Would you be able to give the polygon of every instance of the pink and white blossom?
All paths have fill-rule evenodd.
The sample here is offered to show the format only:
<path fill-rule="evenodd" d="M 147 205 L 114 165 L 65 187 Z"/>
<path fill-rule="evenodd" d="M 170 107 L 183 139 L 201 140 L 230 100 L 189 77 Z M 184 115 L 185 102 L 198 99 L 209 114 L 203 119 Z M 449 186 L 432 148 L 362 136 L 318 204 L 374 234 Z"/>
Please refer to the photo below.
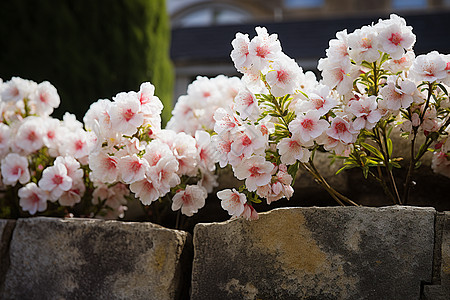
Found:
<path fill-rule="evenodd" d="M 43 170 L 42 176 L 38 183 L 39 187 L 44 190 L 50 193 L 49 199 L 52 201 L 56 201 L 64 192 L 69 190 L 72 186 L 72 182 L 73 182 L 72 178 L 67 175 L 67 171 L 66 167 L 62 164 L 56 164 Z"/>
<path fill-rule="evenodd" d="M 396 60 L 401 58 L 404 54 L 406 50 L 411 48 L 415 44 L 416 38 L 412 31 L 412 27 L 406 25 L 406 21 L 402 18 L 396 15 L 391 14 L 390 19 L 382 20 L 374 26 L 374 30 L 378 31 L 379 40 L 380 46 L 383 52 L 390 54 L 391 58 Z"/>
<path fill-rule="evenodd" d="M 240 193 L 233 188 L 234 189 L 227 189 L 217 192 L 217 197 L 221 200 L 221 204 L 222 208 L 228 212 L 228 214 L 234 217 L 238 217 L 241 216 L 244 211 L 244 205 L 246 204 L 247 200 L 246 196 L 244 194 Z"/>
<path fill-rule="evenodd" d="M 18 182 L 24 184 L 30 181 L 30 173 L 28 169 L 29 164 L 27 158 L 16 153 L 9 153 L 6 157 L 1 160 L 1 166 L 2 182 L 7 185 L 14 185 Z"/>
<path fill-rule="evenodd" d="M 403 80 L 400 79 L 395 76 L 391 76 L 387 78 L 387 83 L 380 91 L 380 93 L 383 97 L 384 106 L 388 109 L 393 111 L 397 110 L 401 108 L 407 108 L 412 104 L 414 100 L 413 96 L 416 90 L 416 85 L 411 81 L 407 79 Z"/>
<path fill-rule="evenodd" d="M 297 138 L 284 138 L 277 144 L 277 148 L 281 157 L 281 163 L 288 165 L 292 165 L 296 163 L 296 161 L 305 162 L 309 161 L 310 155 L 310 151 L 304 147 L 302 142 Z"/>
<path fill-rule="evenodd" d="M 353 129 L 352 124 L 351 122 L 342 117 L 336 116 L 336 117 L 332 119 L 330 127 L 326 132 L 328 135 L 334 139 L 339 140 L 346 144 L 349 144 L 355 142 L 356 138 L 356 134 L 357 132 Z"/>
<path fill-rule="evenodd" d="M 157 200 L 162 196 L 157 189 L 152 181 L 147 178 L 138 181 L 136 181 L 130 184 L 130 189 L 141 202 L 145 205 L 149 205 L 153 202 Z"/>
<path fill-rule="evenodd" d="M 27 153 L 31 153 L 40 149 L 44 145 L 43 138 L 44 133 L 43 132 L 41 124 L 42 124 L 41 118 L 37 117 L 27 117 L 18 129 L 15 138 L 15 145 Z"/>
<path fill-rule="evenodd" d="M 258 186 L 262 186 L 268 184 L 271 179 L 271 174 L 274 169 L 274 165 L 270 162 L 266 161 L 264 157 L 260 156 L 252 156 L 249 158 L 244 158 L 241 163 L 235 166 L 234 169 L 235 176 L 240 180 L 245 180 L 246 187 L 250 191 L 255 191 Z"/>
<path fill-rule="evenodd" d="M 250 68 L 257 71 L 264 71 L 268 66 L 271 61 L 275 61 L 281 53 L 281 46 L 277 34 L 273 34 L 269 35 L 266 28 L 262 27 L 256 27 L 257 36 L 254 37 L 250 42 L 248 47 L 249 53 L 247 59 L 249 60 Z"/>
<path fill-rule="evenodd" d="M 281 97 L 288 94 L 293 94 L 298 89 L 299 85 L 300 74 L 302 73 L 302 70 L 294 60 L 286 56 L 282 56 L 272 64 L 272 69 L 267 73 L 266 78 L 267 82 L 270 86 L 272 95 L 276 97 Z"/>
<path fill-rule="evenodd" d="M 18 190 L 19 201 L 19 205 L 20 205 L 23 211 L 28 211 L 32 215 L 36 214 L 36 212 L 42 212 L 46 210 L 47 206 L 47 193 L 36 185 L 37 184 L 33 182 L 31 182 L 26 185 L 22 187 Z"/>
<path fill-rule="evenodd" d="M 175 211 L 179 210 L 181 207 L 181 213 L 187 216 L 191 216 L 199 211 L 197 210 L 201 208 L 205 205 L 205 200 L 207 196 L 207 192 L 203 187 L 196 185 L 187 185 L 185 190 L 181 190 L 176 193 L 173 197 L 172 210 Z"/>
<path fill-rule="evenodd" d="M 417 56 L 412 65 L 410 69 L 410 76 L 417 82 L 425 81 L 432 82 L 437 81 L 441 81 L 447 77 L 447 63 L 444 59 L 443 56 L 436 51 L 433 51 L 427 54 Z"/>
<path fill-rule="evenodd" d="M 121 132 L 122 134 L 130 136 L 137 132 L 138 127 L 144 123 L 144 117 L 141 111 L 141 104 L 135 92 L 130 92 L 126 93 L 122 92 L 115 96 L 113 105 L 110 107 L 109 114 L 110 115 L 112 128 L 117 131 Z"/>
<path fill-rule="evenodd" d="M 360 130 L 364 128 L 368 130 L 372 129 L 381 118 L 381 114 L 377 108 L 377 100 L 376 96 L 371 96 L 367 97 L 362 97 L 357 100 L 352 100 L 348 102 L 348 111 L 357 117 L 353 122 L 353 128 L 356 130 Z"/>
<path fill-rule="evenodd" d="M 131 155 L 128 155 L 120 158 L 118 162 L 117 166 L 120 171 L 120 175 L 123 182 L 129 184 L 133 182 L 142 180 L 146 177 L 145 175 L 149 168 L 149 164 L 148 164 L 147 160 L 143 159 L 139 157 L 135 154 Z"/>
<path fill-rule="evenodd" d="M 239 91 L 234 100 L 235 102 L 235 108 L 238 113 L 243 120 L 249 118 L 253 120 L 258 117 L 260 113 L 260 109 L 258 105 L 258 102 L 254 94 L 246 88 Z"/>
<path fill-rule="evenodd" d="M 53 111 L 56 108 L 60 105 L 60 98 L 55 87 L 48 81 L 45 81 L 39 84 L 38 84 L 36 89 L 34 93 L 30 95 L 30 105 L 34 106 L 36 113 L 41 116 L 49 116 Z"/>
<path fill-rule="evenodd" d="M 299 137 L 302 143 L 306 143 L 316 138 L 322 134 L 329 126 L 328 122 L 325 120 L 320 118 L 321 114 L 315 110 L 311 110 L 303 114 L 298 115 L 289 125 L 289 129 L 292 134 Z"/>
<path fill-rule="evenodd" d="M 80 202 L 82 197 L 86 191 L 86 187 L 82 179 L 77 179 L 72 182 L 72 187 L 68 190 L 63 192 L 62 194 L 58 199 L 59 204 L 63 206 L 69 206 L 71 207 Z"/>
<path fill-rule="evenodd" d="M 231 42 L 233 49 L 231 52 L 231 57 L 237 70 L 241 71 L 243 74 L 250 66 L 250 61 L 248 57 L 249 53 L 249 45 L 250 41 L 248 35 L 249 34 L 236 33 L 235 39 Z"/>

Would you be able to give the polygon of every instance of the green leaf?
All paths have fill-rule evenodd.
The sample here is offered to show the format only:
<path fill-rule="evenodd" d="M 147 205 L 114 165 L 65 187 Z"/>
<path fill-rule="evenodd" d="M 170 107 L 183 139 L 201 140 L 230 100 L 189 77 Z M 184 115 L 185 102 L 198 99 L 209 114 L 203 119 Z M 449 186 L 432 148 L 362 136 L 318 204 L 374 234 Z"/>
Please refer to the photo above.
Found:
<path fill-rule="evenodd" d="M 382 160 L 384 160 L 384 156 L 383 155 L 378 149 L 371 145 L 367 143 L 361 143 L 361 146 L 365 148 L 365 149 L 369 151 L 378 158 Z"/>
<path fill-rule="evenodd" d="M 389 138 L 387 138 L 387 149 L 389 157 L 391 157 L 393 152 L 393 143 L 391 139 Z"/>

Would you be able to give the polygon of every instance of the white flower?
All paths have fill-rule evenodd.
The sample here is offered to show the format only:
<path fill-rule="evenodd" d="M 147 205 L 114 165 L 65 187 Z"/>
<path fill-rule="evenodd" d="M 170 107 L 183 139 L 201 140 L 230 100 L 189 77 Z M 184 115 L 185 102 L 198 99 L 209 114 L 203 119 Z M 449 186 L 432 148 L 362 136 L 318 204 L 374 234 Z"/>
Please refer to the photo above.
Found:
<path fill-rule="evenodd" d="M 289 129 L 292 134 L 297 136 L 301 139 L 302 143 L 306 143 L 316 138 L 322 134 L 322 132 L 326 130 L 329 126 L 328 122 L 326 120 L 320 119 L 320 113 L 314 110 L 306 111 L 306 114 L 301 114 L 296 117 L 289 125 Z"/>
<path fill-rule="evenodd" d="M 147 173 L 147 178 L 150 178 L 153 183 L 160 194 L 162 196 L 169 192 L 171 188 L 177 185 L 181 182 L 180 178 L 177 173 L 179 165 L 177 161 L 174 156 L 163 156 L 158 162 L 155 166 L 151 167 Z"/>
<path fill-rule="evenodd" d="M 102 149 L 101 151 L 91 153 L 89 156 L 89 166 L 91 170 L 90 176 L 95 180 L 105 183 L 113 183 L 117 180 L 119 173 L 118 162 L 118 158 L 114 156 L 109 155 L 107 152 Z"/>
<path fill-rule="evenodd" d="M 7 125 L 3 123 L 0 123 L 0 156 L 3 156 L 3 153 L 6 153 L 8 150 L 10 146 L 11 138 L 11 128 Z"/>
<path fill-rule="evenodd" d="M 331 39 L 329 42 L 329 47 L 326 51 L 327 57 L 333 60 L 339 61 L 344 60 L 342 59 L 348 60 L 349 53 L 348 52 L 348 36 L 347 31 L 346 29 L 336 33 L 336 39 Z"/>
<path fill-rule="evenodd" d="M 249 52 L 249 45 L 250 41 L 248 35 L 249 34 L 236 33 L 236 37 L 235 38 L 231 43 L 233 47 L 233 49 L 231 52 L 231 57 L 237 70 L 238 70 L 244 73 L 250 66 L 250 63 L 248 58 Z"/>
<path fill-rule="evenodd" d="M 238 217 L 241 216 L 244 211 L 244 205 L 246 204 L 247 200 L 245 195 L 241 193 L 237 192 L 234 188 L 232 190 L 228 189 L 227 189 L 217 192 L 217 197 L 221 200 L 221 204 L 222 208 L 228 212 L 228 214 L 234 217 Z"/>
<path fill-rule="evenodd" d="M 140 113 L 141 104 L 139 101 L 135 92 L 131 92 L 125 93 L 121 92 L 115 96 L 113 105 L 110 108 L 109 114 L 111 119 L 112 128 L 117 131 L 121 132 L 122 134 L 130 136 L 137 132 L 138 127 L 142 125 L 144 121 L 144 117 L 142 113 Z"/>
<path fill-rule="evenodd" d="M 65 166 L 67 171 L 67 176 L 71 177 L 74 181 L 81 180 L 83 177 L 84 173 L 82 169 L 80 167 L 80 163 L 74 158 L 70 156 L 60 156 L 55 159 L 54 164 L 54 165 L 59 164 L 61 164 Z"/>
<path fill-rule="evenodd" d="M 128 155 L 120 158 L 118 163 L 118 167 L 121 173 L 121 177 L 124 182 L 128 184 L 133 183 L 131 182 L 139 181 L 145 178 L 145 175 L 149 168 L 149 164 L 148 164 L 147 160 L 140 158 L 135 154 L 131 155 Z"/>
<path fill-rule="evenodd" d="M 193 214 L 198 212 L 198 209 L 202 208 L 205 204 L 205 200 L 207 196 L 207 192 L 203 187 L 196 185 L 187 185 L 185 190 L 181 190 L 176 193 L 173 198 L 172 209 L 174 211 L 181 209 L 181 213 L 182 213 L 188 216 L 192 216 Z"/>
<path fill-rule="evenodd" d="M 308 98 L 305 100 L 301 100 L 297 103 L 295 109 L 298 115 L 303 112 L 307 112 L 309 110 L 317 110 L 320 116 L 325 115 L 332 108 L 337 105 L 337 101 L 334 98 L 330 97 L 330 87 L 323 85 L 319 85 L 315 89 L 308 93 Z"/>
<path fill-rule="evenodd" d="M 246 203 L 244 206 L 244 210 L 241 216 L 242 217 L 248 220 L 256 220 L 259 218 L 258 214 L 254 208 L 250 205 Z"/>
<path fill-rule="evenodd" d="M 256 27 L 257 36 L 252 39 L 249 44 L 249 54 L 247 58 L 250 60 L 251 69 L 254 71 L 261 71 L 265 70 L 268 66 L 270 61 L 275 61 L 281 53 L 281 46 L 277 34 L 273 34 L 269 35 L 266 28 L 260 27 Z"/>
<path fill-rule="evenodd" d="M 38 117 L 27 117 L 23 123 L 19 126 L 15 139 L 15 145 L 23 150 L 28 153 L 31 153 L 40 149 L 44 145 L 43 140 L 42 119 Z"/>
<path fill-rule="evenodd" d="M 401 71 L 405 71 L 409 69 L 415 59 L 415 54 L 412 50 L 408 50 L 400 59 L 394 60 L 395 59 L 390 59 L 383 64 L 383 67 L 388 70 L 395 74 Z"/>
<path fill-rule="evenodd" d="M 4 82 L 2 85 L 1 93 L 1 97 L 2 101 L 9 102 L 16 102 L 25 98 L 28 98 L 35 90 L 38 84 L 32 81 L 23 79 L 19 77 L 12 77 L 10 81 Z"/>
<path fill-rule="evenodd" d="M 84 195 L 86 188 L 84 183 L 82 179 L 77 179 L 72 182 L 72 187 L 68 190 L 63 192 L 61 196 L 58 198 L 58 202 L 63 206 L 73 206 L 81 201 L 81 197 Z"/>
<path fill-rule="evenodd" d="M 37 211 L 41 212 L 46 210 L 47 206 L 47 193 L 43 190 L 38 187 L 34 182 L 31 182 L 26 185 L 18 190 L 18 195 L 20 199 L 19 204 L 24 211 L 28 211 L 33 216 Z"/>
<path fill-rule="evenodd" d="M 450 178 L 450 161 L 448 157 L 445 153 L 441 152 L 434 152 L 433 154 L 431 166 L 432 169 L 435 173 L 443 175 Z"/>
<path fill-rule="evenodd" d="M 141 202 L 145 205 L 149 205 L 153 202 L 157 200 L 162 196 L 151 180 L 150 180 L 146 178 L 141 180 L 133 182 L 134 183 L 130 184 L 130 189 Z"/>
<path fill-rule="evenodd" d="M 282 56 L 283 58 L 276 61 L 272 64 L 272 69 L 267 73 L 266 78 L 267 82 L 271 88 L 271 92 L 275 97 L 279 97 L 283 96 L 287 94 L 293 94 L 298 87 L 300 74 L 302 73 L 302 70 L 294 60 L 286 56 Z"/>
<path fill-rule="evenodd" d="M 322 71 L 323 83 L 324 84 L 331 88 L 336 88 L 337 92 L 341 95 L 345 95 L 351 91 L 353 86 L 353 82 L 359 74 L 358 75 L 359 70 L 354 66 L 351 63 L 349 59 L 340 61 L 336 61 L 326 58 L 324 59 L 320 59 L 318 65 L 318 69 Z"/>
<path fill-rule="evenodd" d="M 43 171 L 42 176 L 38 183 L 39 187 L 44 190 L 50 192 L 50 201 L 56 201 L 62 195 L 64 191 L 68 191 L 72 186 L 72 182 L 73 182 L 72 178 L 67 175 L 67 171 L 66 167 L 62 164 L 55 164 L 55 165 L 48 167 Z"/>
<path fill-rule="evenodd" d="M 199 162 L 199 166 L 200 166 L 202 170 L 211 172 L 215 170 L 215 164 L 218 160 L 218 156 L 216 150 L 211 142 L 211 138 L 210 134 L 202 130 L 198 130 L 195 134 L 196 143 L 199 157 L 200 158 Z"/>
<path fill-rule="evenodd" d="M 391 14 L 390 19 L 385 20 L 381 20 L 375 25 L 373 30 L 379 31 L 378 38 L 382 51 L 389 54 L 392 58 L 396 60 L 401 58 L 404 54 L 404 50 L 412 48 L 415 43 L 416 39 L 415 35 L 412 32 L 412 27 L 406 25 L 405 20 L 397 15 Z"/>
<path fill-rule="evenodd" d="M 235 108 L 237 112 L 239 112 L 241 119 L 245 119 L 249 118 L 254 119 L 260 114 L 260 110 L 258 106 L 258 102 L 253 93 L 251 92 L 246 88 L 245 89 L 241 89 L 237 95 L 234 100 L 235 102 Z"/>
<path fill-rule="evenodd" d="M 87 157 L 91 151 L 94 145 L 93 135 L 91 132 L 87 132 L 82 129 L 78 129 L 75 131 L 67 132 L 65 137 L 61 146 L 60 153 L 63 155 L 67 155 L 72 156 L 77 159 L 81 159 Z"/>
<path fill-rule="evenodd" d="M 387 78 L 387 83 L 380 91 L 380 93 L 383 97 L 384 107 L 388 109 L 393 111 L 397 110 L 401 108 L 408 108 L 413 102 L 413 95 L 416 90 L 416 85 L 411 81 L 407 79 L 403 80 L 399 79 L 395 76 L 391 76 Z"/>
<path fill-rule="evenodd" d="M 146 117 L 153 116 L 159 116 L 163 109 L 163 105 L 159 98 L 154 95 L 155 87 L 149 82 L 145 82 L 140 85 L 140 89 L 137 95 L 139 102 L 141 106 L 140 110 L 142 111 L 144 115 L 149 115 Z"/>
<path fill-rule="evenodd" d="M 274 169 L 274 165 L 270 162 L 266 161 L 264 157 L 260 156 L 252 156 L 249 158 L 244 158 L 241 163 L 235 166 L 234 169 L 235 176 L 240 180 L 245 180 L 246 187 L 250 191 L 254 191 L 258 188 L 256 187 L 265 185 L 269 183 L 271 179 L 271 173 Z"/>
<path fill-rule="evenodd" d="M 182 132 L 176 134 L 175 139 L 172 146 L 172 150 L 179 164 L 178 174 L 181 175 L 196 176 L 198 169 L 198 161 L 199 157 L 196 145 L 196 141 L 192 136 L 188 135 Z"/>
<path fill-rule="evenodd" d="M 215 125 L 214 126 L 214 131 L 219 135 L 220 135 L 225 132 L 228 132 L 234 129 L 238 126 L 240 125 L 240 123 L 236 116 L 230 114 L 223 108 L 218 108 L 214 114 Z"/>
<path fill-rule="evenodd" d="M 300 140 L 293 137 L 294 138 L 284 138 L 277 144 L 277 148 L 281 157 L 281 163 L 288 165 L 293 165 L 298 160 L 302 162 L 306 162 L 309 160 L 310 154 L 309 150 L 303 147 L 302 148 L 302 143 Z"/>
<path fill-rule="evenodd" d="M 353 123 L 353 128 L 356 130 L 360 130 L 364 128 L 369 130 L 373 128 L 380 119 L 382 115 L 377 108 L 377 101 L 376 96 L 370 96 L 368 97 L 362 97 L 357 100 L 353 100 L 349 101 L 348 106 L 348 111 L 357 117 L 356 118 Z"/>
<path fill-rule="evenodd" d="M 355 132 L 352 127 L 352 124 L 348 121 L 341 117 L 337 116 L 333 120 L 332 119 L 331 126 L 326 132 L 329 136 L 337 140 L 339 140 L 346 144 L 352 143 L 355 142 L 356 138 Z"/>
<path fill-rule="evenodd" d="M 1 164 L 1 168 L 2 180 L 4 184 L 9 185 L 15 185 L 19 181 L 22 185 L 30 181 L 30 174 L 28 168 L 28 160 L 24 157 L 16 153 L 9 153 L 6 157 L 2 159 Z"/>
<path fill-rule="evenodd" d="M 360 29 L 357 29 L 352 33 L 348 35 L 348 43 L 350 56 L 357 64 L 361 64 L 362 60 L 371 63 L 375 61 L 380 57 L 379 48 L 377 37 L 377 32 L 370 26 L 364 26 Z"/>
<path fill-rule="evenodd" d="M 254 154 L 262 154 L 265 148 L 266 144 L 266 137 L 264 137 L 261 131 L 255 126 L 251 125 L 241 126 L 242 131 L 238 131 L 233 137 L 233 142 L 231 146 L 231 150 L 233 155 L 238 156 L 244 155 L 244 157 L 248 157 Z"/>
<path fill-rule="evenodd" d="M 58 107 L 60 103 L 60 98 L 55 87 L 50 83 L 48 81 L 44 81 L 38 85 L 34 93 L 30 97 L 30 105 L 34 105 L 37 114 L 41 116 L 49 116 L 53 112 L 54 108 Z"/>
<path fill-rule="evenodd" d="M 411 78 L 417 82 L 424 81 L 432 82 L 437 81 L 441 81 L 447 77 L 447 69 L 446 71 L 447 64 L 442 55 L 435 51 L 433 51 L 427 54 L 417 56 L 412 65 L 410 69 L 410 74 Z"/>

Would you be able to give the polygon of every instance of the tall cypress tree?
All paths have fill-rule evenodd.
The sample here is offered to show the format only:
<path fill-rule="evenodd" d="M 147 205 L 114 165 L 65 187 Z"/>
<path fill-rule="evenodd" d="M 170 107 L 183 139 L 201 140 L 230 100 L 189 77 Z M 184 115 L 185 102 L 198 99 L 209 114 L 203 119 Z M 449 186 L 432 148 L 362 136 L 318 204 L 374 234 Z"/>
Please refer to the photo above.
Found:
<path fill-rule="evenodd" d="M 171 110 L 173 78 L 173 69 L 169 58 L 170 28 L 164 0 L 96 0 L 45 0 L 37 1 L 16 0 L 3 2 L 0 11 L 0 77 L 8 81 L 13 75 L 39 82 L 47 80 L 56 86 L 61 97 L 61 105 L 55 115 L 60 116 L 66 111 L 74 113 L 81 119 L 91 103 L 103 98 L 111 99 L 117 92 L 123 91 L 138 90 L 141 82 L 150 81 L 156 86 L 156 94 L 163 101 L 165 108 L 163 117 L 167 122 Z"/>

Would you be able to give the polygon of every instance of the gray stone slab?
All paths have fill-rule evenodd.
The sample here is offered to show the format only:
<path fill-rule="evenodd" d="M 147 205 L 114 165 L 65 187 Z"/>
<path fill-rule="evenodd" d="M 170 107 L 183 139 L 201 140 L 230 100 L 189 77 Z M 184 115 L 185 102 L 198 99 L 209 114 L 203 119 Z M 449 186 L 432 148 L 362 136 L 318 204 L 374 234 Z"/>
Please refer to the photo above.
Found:
<path fill-rule="evenodd" d="M 188 293 L 186 284 L 190 279 L 190 267 L 192 256 L 192 243 L 191 236 L 185 232 L 166 229 L 150 223 L 134 223 L 80 219 L 30 218 L 17 221 L 10 247 L 10 258 L 11 264 L 6 276 L 4 295 L 0 295 L 0 299 L 178 299 L 184 299 Z"/>
<path fill-rule="evenodd" d="M 446 286 L 450 291 L 450 211 L 446 211 L 448 212 L 444 212 L 443 219 L 442 244 L 441 251 L 441 285 Z M 450 299 L 450 293 L 449 296 Z"/>
<path fill-rule="evenodd" d="M 394 206 L 383 208 L 352 207 L 306 208 L 278 209 L 261 215 L 258 221 L 235 220 L 219 223 L 197 225 L 194 232 L 194 256 L 191 299 L 378 299 L 412 300 L 420 297 L 421 282 L 431 282 L 432 272 L 435 209 L 429 208 L 421 208 Z"/>
<path fill-rule="evenodd" d="M 8 270 L 10 262 L 9 259 L 9 248 L 10 242 L 15 224 L 15 220 L 0 219 L 0 294 L 1 296 L 4 286 L 4 282 L 7 270 Z"/>

